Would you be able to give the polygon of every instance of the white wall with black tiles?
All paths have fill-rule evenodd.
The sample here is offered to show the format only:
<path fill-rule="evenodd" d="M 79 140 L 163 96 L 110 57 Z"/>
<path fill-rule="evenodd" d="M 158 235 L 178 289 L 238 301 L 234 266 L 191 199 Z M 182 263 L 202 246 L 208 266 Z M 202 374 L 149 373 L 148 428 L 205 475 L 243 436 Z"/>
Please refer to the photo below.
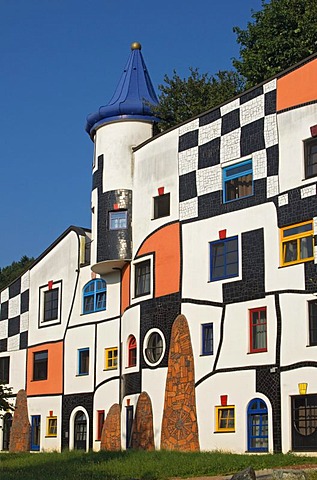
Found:
<path fill-rule="evenodd" d="M 29 271 L 28 271 L 11 284 L 0 293 L 0 352 L 13 351 L 19 350 L 27 348 L 28 338 L 29 316 Z"/>
<path fill-rule="evenodd" d="M 266 199 L 278 195 L 279 191 L 278 172 L 278 134 L 276 112 L 276 80 L 273 80 L 244 94 L 230 102 L 183 125 L 179 129 L 179 169 L 180 221 L 187 221 L 200 219 L 200 204 L 199 197 L 214 192 L 219 192 L 219 203 L 221 203 L 222 179 L 222 166 L 231 162 L 252 158 L 253 166 L 253 183 L 261 179 L 266 182 Z M 261 194 L 258 204 L 265 200 Z"/>

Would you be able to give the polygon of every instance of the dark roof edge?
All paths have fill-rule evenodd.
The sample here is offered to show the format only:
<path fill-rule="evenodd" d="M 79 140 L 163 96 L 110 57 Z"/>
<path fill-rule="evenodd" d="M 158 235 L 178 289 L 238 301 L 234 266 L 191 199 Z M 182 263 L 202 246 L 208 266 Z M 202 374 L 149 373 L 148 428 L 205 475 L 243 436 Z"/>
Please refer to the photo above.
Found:
<path fill-rule="evenodd" d="M 22 273 L 0 291 L 1 292 L 2 292 L 13 284 L 17 279 L 21 277 L 29 270 L 30 270 L 46 256 L 51 250 L 71 232 L 75 232 L 78 236 L 82 236 L 86 234 L 86 232 L 90 233 L 91 229 L 75 226 L 72 225 L 67 228 L 58 238 L 33 261 L 29 267 L 22 271 Z"/>
<path fill-rule="evenodd" d="M 257 88 L 262 86 L 267 83 L 271 81 L 282 77 L 294 71 L 304 65 L 308 63 L 315 58 L 317 58 L 317 52 L 307 57 L 296 64 L 281 72 L 272 76 L 260 83 L 246 90 L 224 102 L 212 108 L 202 112 L 199 114 L 192 117 L 187 120 L 176 125 L 156 135 L 145 141 L 139 145 L 133 148 L 133 151 L 136 151 L 152 141 L 167 133 L 184 125 L 188 123 L 221 107 L 235 100 L 241 96 L 248 93 Z"/>

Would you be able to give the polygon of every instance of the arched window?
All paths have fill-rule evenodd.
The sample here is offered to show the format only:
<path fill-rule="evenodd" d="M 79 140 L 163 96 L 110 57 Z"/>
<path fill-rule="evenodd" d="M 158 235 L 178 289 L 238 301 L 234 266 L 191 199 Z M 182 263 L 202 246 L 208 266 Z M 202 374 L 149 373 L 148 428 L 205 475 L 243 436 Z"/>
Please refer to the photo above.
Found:
<path fill-rule="evenodd" d="M 106 308 L 106 293 L 107 289 L 105 280 L 101 279 L 94 279 L 85 285 L 83 289 L 83 313 L 85 314 L 103 310 L 107 309 Z"/>
<path fill-rule="evenodd" d="M 87 419 L 85 413 L 79 410 L 76 414 L 74 421 L 74 448 L 80 450 L 86 450 L 87 432 Z"/>
<path fill-rule="evenodd" d="M 264 401 L 258 398 L 257 398 L 250 401 L 247 412 L 248 420 L 248 451 L 268 451 L 268 412 L 267 407 Z"/>
<path fill-rule="evenodd" d="M 128 367 L 131 367 L 136 366 L 137 352 L 137 343 L 135 337 L 132 335 L 131 335 L 128 340 Z"/>

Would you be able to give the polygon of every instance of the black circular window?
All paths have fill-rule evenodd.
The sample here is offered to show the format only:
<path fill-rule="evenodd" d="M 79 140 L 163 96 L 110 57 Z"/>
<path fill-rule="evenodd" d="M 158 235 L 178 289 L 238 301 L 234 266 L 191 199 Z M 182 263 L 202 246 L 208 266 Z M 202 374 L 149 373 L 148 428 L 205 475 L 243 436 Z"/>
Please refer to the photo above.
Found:
<path fill-rule="evenodd" d="M 161 359 L 163 352 L 163 339 L 161 335 L 157 332 L 152 332 L 149 336 L 146 349 L 145 348 L 145 353 L 147 360 L 151 363 L 156 363 Z"/>

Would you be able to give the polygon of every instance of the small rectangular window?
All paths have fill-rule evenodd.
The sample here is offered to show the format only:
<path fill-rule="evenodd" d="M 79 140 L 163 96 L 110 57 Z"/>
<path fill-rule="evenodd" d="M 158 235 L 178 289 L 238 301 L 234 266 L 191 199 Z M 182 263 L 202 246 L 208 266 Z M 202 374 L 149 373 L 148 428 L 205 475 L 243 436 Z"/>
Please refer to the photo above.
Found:
<path fill-rule="evenodd" d="M 135 297 L 142 296 L 150 293 L 150 260 L 145 260 L 147 261 L 140 262 L 136 264 L 135 265 Z"/>
<path fill-rule="evenodd" d="M 165 194 L 154 197 L 154 219 L 160 218 L 162 217 L 169 216 L 170 214 L 170 193 L 166 193 L 168 194 Z"/>
<path fill-rule="evenodd" d="M 4 357 L 0 357 L 0 384 L 7 384 L 9 383 L 9 379 L 10 361 L 10 357 L 8 356 Z"/>
<path fill-rule="evenodd" d="M 109 348 L 105 349 L 105 369 L 115 369 L 117 368 L 118 356 L 118 348 L 116 347 L 112 347 L 114 348 Z"/>
<path fill-rule="evenodd" d="M 44 321 L 49 321 L 54 320 L 58 318 L 58 299 L 59 289 L 55 288 L 44 292 Z"/>
<path fill-rule="evenodd" d="M 113 211 L 109 212 L 109 229 L 112 230 L 126 229 L 127 227 L 127 211 L 125 210 L 116 210 L 118 211 Z"/>
<path fill-rule="evenodd" d="M 102 431 L 105 418 L 105 411 L 103 410 L 98 410 L 97 413 L 97 436 L 96 440 L 100 441 L 101 439 Z"/>
<path fill-rule="evenodd" d="M 253 353 L 267 351 L 267 326 L 266 311 L 266 307 L 261 307 L 263 308 L 258 308 L 249 310 L 250 326 L 250 352 Z"/>
<path fill-rule="evenodd" d="M 88 375 L 89 373 L 89 348 L 78 349 L 78 375 Z"/>
<path fill-rule="evenodd" d="M 57 436 L 57 417 L 55 416 L 51 416 L 53 417 L 47 417 L 47 429 L 46 436 L 55 437 Z"/>
<path fill-rule="evenodd" d="M 45 351 L 35 352 L 33 354 L 33 380 L 36 381 L 41 380 L 45 380 L 47 379 L 48 367 L 48 352 L 46 349 Z"/>
<path fill-rule="evenodd" d="M 216 431 L 219 432 L 234 432 L 235 430 L 235 407 L 233 406 L 217 406 L 216 409 Z"/>
<path fill-rule="evenodd" d="M 309 310 L 309 345 L 313 346 L 317 344 L 317 300 L 312 301 L 308 302 Z"/>
<path fill-rule="evenodd" d="M 304 148 L 305 168 L 305 178 L 309 178 L 317 175 L 317 138 L 311 138 L 305 141 L 304 142 Z"/>
<path fill-rule="evenodd" d="M 211 323 L 207 324 L 202 324 L 202 355 L 212 355 L 213 353 L 213 325 L 214 324 Z"/>
<path fill-rule="evenodd" d="M 223 199 L 224 203 L 239 199 L 245 197 L 253 195 L 253 181 L 252 160 L 248 160 L 243 162 L 229 166 L 223 169 Z"/>
<path fill-rule="evenodd" d="M 210 243 L 210 280 L 212 281 L 234 277 L 238 275 L 238 237 L 232 237 L 227 239 L 215 241 Z"/>
<path fill-rule="evenodd" d="M 309 221 L 289 226 L 281 229 L 281 266 L 286 266 L 311 260 L 314 258 L 313 249 L 313 221 Z"/>

